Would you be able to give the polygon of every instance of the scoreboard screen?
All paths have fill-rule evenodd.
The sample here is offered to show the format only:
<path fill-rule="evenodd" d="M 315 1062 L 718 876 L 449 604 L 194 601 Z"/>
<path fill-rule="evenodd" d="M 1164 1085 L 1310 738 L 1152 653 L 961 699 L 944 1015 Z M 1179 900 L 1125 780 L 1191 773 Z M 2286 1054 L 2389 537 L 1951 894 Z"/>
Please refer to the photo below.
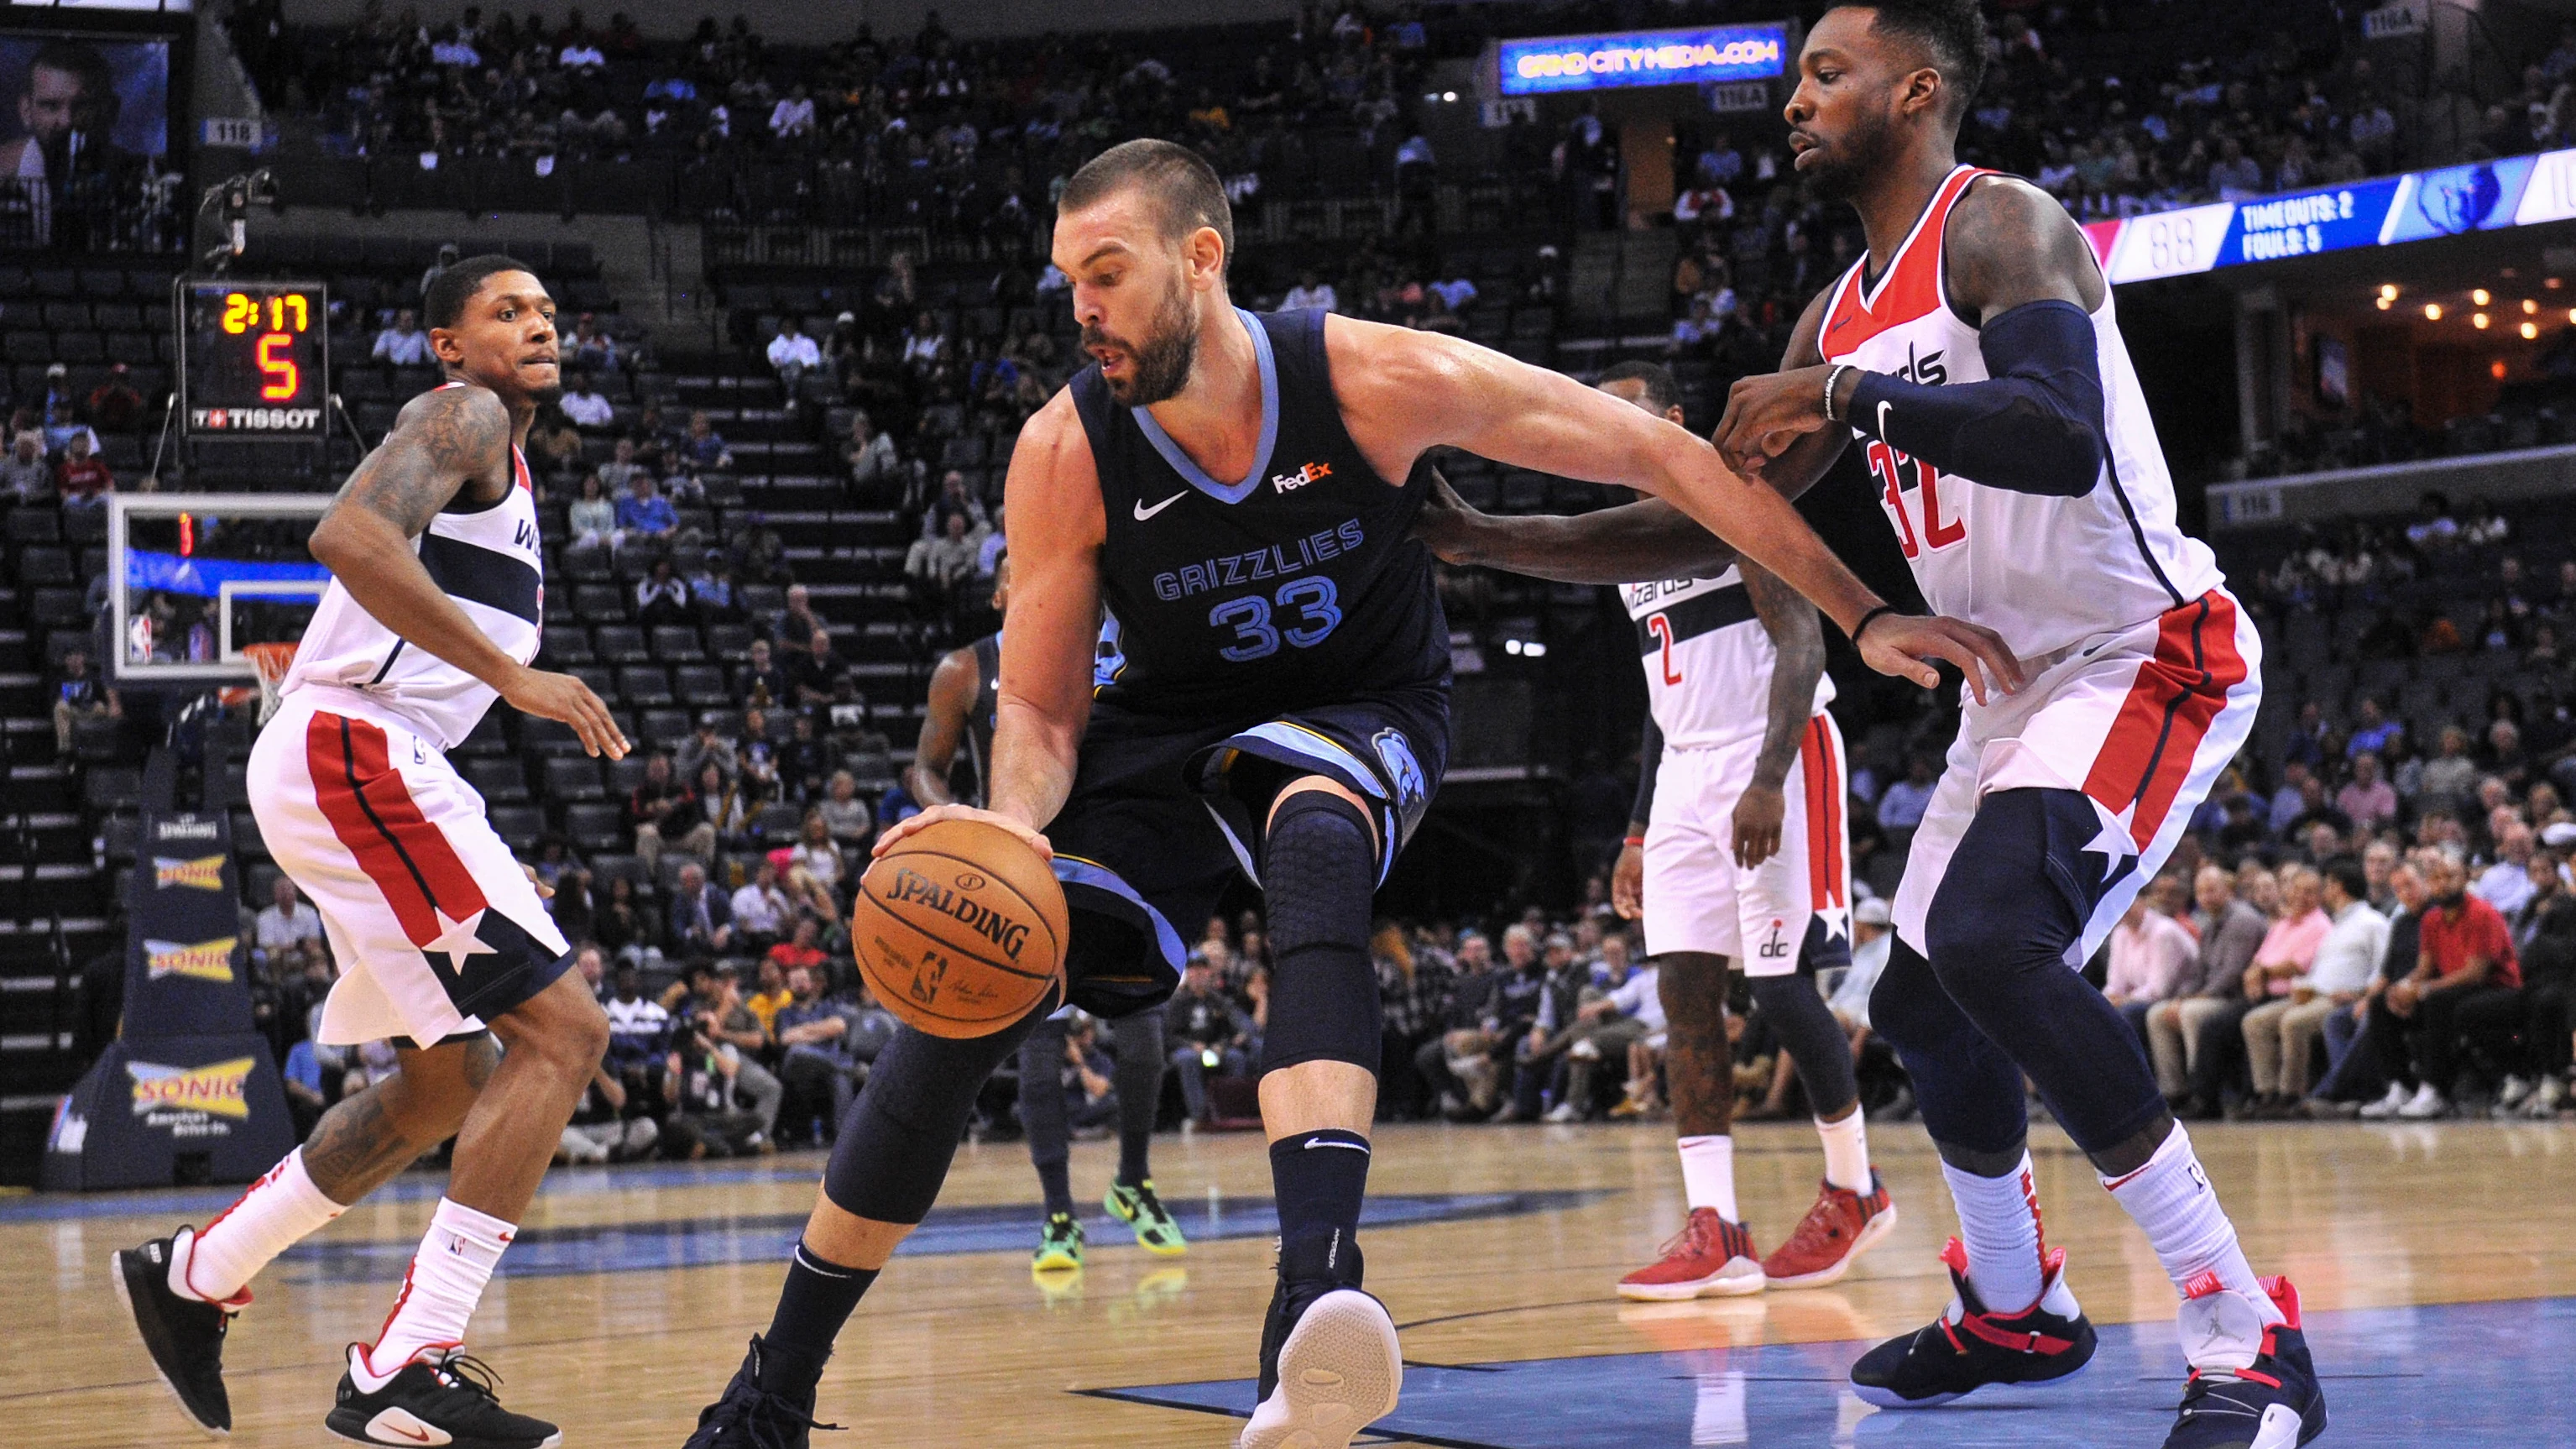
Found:
<path fill-rule="evenodd" d="M 254 440 L 317 440 L 325 436 L 324 413 L 327 396 L 327 297 L 323 284 L 181 279 L 175 311 L 182 357 L 183 414 L 190 437 Z"/>

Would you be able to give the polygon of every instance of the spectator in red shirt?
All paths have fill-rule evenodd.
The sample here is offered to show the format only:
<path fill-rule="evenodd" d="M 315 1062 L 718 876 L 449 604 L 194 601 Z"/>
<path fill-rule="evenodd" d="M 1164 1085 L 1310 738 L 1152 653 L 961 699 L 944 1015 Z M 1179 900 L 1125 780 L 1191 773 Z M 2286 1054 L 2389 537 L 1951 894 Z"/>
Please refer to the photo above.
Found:
<path fill-rule="evenodd" d="M 827 969 L 828 957 L 818 948 L 819 926 L 812 916 L 799 915 L 790 940 L 778 942 L 769 949 L 766 958 L 777 963 L 784 972 L 803 969 L 813 972 L 819 981 Z"/>
<path fill-rule="evenodd" d="M 2369 1032 L 2394 1077 L 2387 1097 L 2363 1109 L 2364 1117 L 2421 1120 L 2448 1115 L 2461 1042 L 2474 1041 L 2501 1063 L 2518 1064 L 2511 1045 L 2523 1015 L 2520 971 L 2508 924 L 2494 907 L 2467 892 L 2467 872 L 2463 863 L 2444 854 L 2427 871 L 2432 898 L 2420 925 L 2418 965 L 2371 1002 Z"/>
<path fill-rule="evenodd" d="M 56 488 L 65 507 L 103 505 L 105 494 L 114 491 L 114 480 L 108 466 L 91 451 L 91 434 L 85 429 L 73 434 L 65 445 L 65 455 L 55 468 Z"/>

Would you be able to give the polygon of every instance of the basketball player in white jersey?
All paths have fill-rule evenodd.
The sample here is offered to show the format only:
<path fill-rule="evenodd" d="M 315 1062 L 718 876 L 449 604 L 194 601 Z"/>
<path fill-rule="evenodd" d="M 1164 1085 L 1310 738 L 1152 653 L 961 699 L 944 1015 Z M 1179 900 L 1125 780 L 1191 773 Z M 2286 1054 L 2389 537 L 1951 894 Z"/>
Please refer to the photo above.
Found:
<path fill-rule="evenodd" d="M 1443 482 L 1416 529 L 1445 561 L 1491 566 L 1567 583 L 1627 581 L 1641 562 L 1673 562 L 1682 576 L 1620 583 L 1633 622 L 1651 699 L 1637 801 L 1612 885 L 1620 914 L 1642 917 L 1668 1027 L 1665 1063 L 1690 1214 L 1658 1261 L 1624 1276 L 1617 1289 L 1624 1298 L 1672 1300 L 1831 1284 L 1897 1221 L 1894 1207 L 1870 1165 L 1848 1041 L 1806 971 L 1849 961 L 1849 873 L 1843 754 L 1817 613 L 1795 591 L 1699 529 L 1697 558 L 1656 559 L 1612 541 L 1568 536 L 1578 519 L 1486 516 L 1459 501 Z M 1733 1076 L 1724 1020 L 1729 960 L 1742 964 L 1757 1005 L 1796 1061 L 1826 1150 L 1820 1196 L 1790 1237 L 1765 1260 L 1737 1207 L 1732 1161 Z M 1600 389 L 1679 425 L 1684 417 L 1672 373 L 1653 363 L 1622 363 L 1604 372 Z"/>
<path fill-rule="evenodd" d="M 453 264 L 426 293 L 426 321 L 448 382 L 408 404 L 381 446 L 363 460 L 311 537 L 311 552 L 333 575 L 248 764 L 249 792 L 266 846 L 320 913 L 341 972 L 323 1009 L 320 1039 L 337 1045 L 393 1038 L 400 1073 L 334 1106 L 308 1138 L 213 1222 L 115 1254 L 114 1278 L 159 1373 L 195 1424 L 218 1435 L 231 1427 L 220 1348 L 258 1270 L 445 1139 L 457 1138 L 448 1188 L 374 1343 L 350 1345 L 327 1430 L 365 1445 L 537 1449 L 560 1442 L 554 1426 L 500 1408 L 489 1369 L 461 1351 L 466 1324 L 607 1044 L 607 1023 L 532 882 L 487 822 L 484 803 L 445 760 L 495 700 L 572 726 L 589 754 L 622 757 L 627 745 L 603 704 L 578 679 L 529 668 L 538 646 L 543 577 L 536 509 L 521 446 L 536 406 L 559 389 L 554 305 L 537 278 L 504 256 Z"/>
<path fill-rule="evenodd" d="M 2061 1379 L 2089 1358 L 2094 1336 L 2062 1279 L 2062 1254 L 2044 1249 L 2025 1141 L 2024 1073 L 2147 1237 L 2183 1298 L 2178 1326 L 2192 1370 L 2168 1449 L 2286 1449 L 2323 1431 L 2326 1414 L 2290 1284 L 2253 1273 L 2184 1130 L 2167 1113 L 2133 1031 L 2076 972 L 2165 861 L 2214 778 L 2249 737 L 2259 699 L 2259 643 L 2205 545 L 2179 532 L 2173 486 L 2101 272 L 2084 234 L 2054 200 L 2024 181 L 1955 164 L 1954 137 L 1984 68 L 1985 28 L 1974 0 L 1885 0 L 1832 8 L 1807 35 L 1787 116 L 1798 175 L 1818 193 L 1853 204 L 1867 233 L 1868 253 L 1804 312 L 1780 373 L 1736 383 L 1714 441 L 1735 466 L 1794 495 L 1857 437 L 1898 541 L 1932 609 L 1996 628 L 2030 672 L 2023 692 L 1969 702 L 1893 906 L 1898 942 L 1872 1000 L 1872 1021 L 1904 1060 L 1958 1206 L 1962 1237 L 1947 1253 L 1959 1296 L 1938 1324 L 1875 1349 L 1852 1370 L 1860 1394 L 1889 1407 L 1938 1403 L 1988 1383 Z"/>

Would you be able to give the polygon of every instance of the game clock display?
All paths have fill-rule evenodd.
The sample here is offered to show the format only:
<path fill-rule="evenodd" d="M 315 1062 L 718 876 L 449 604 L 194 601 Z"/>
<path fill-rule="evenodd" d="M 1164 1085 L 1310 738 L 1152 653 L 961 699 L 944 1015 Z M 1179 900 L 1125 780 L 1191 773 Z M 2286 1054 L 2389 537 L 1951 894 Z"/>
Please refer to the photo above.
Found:
<path fill-rule="evenodd" d="M 323 438 L 327 383 L 327 297 L 321 283 L 182 280 L 178 283 L 177 316 L 185 392 L 181 401 L 188 434 L 200 438 L 304 440 Z"/>

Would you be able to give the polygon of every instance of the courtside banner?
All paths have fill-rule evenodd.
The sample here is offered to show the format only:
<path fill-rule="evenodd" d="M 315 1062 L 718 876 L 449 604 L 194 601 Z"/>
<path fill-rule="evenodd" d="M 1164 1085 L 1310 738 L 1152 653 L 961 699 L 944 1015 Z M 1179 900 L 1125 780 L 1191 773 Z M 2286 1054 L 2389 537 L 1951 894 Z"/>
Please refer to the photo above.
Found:
<path fill-rule="evenodd" d="M 1498 94 L 1508 97 L 1641 86 L 1682 85 L 1774 79 L 1786 73 L 1789 57 L 1788 28 L 1784 22 L 1503 40 L 1496 45 Z"/>
<path fill-rule="evenodd" d="M 2222 267 L 2293 259 L 2330 252 L 2576 219 L 2576 149 L 2484 161 L 2242 201 L 2220 202 L 2084 224 L 2085 232 L 2109 279 L 2116 284 L 2205 272 Z"/>

